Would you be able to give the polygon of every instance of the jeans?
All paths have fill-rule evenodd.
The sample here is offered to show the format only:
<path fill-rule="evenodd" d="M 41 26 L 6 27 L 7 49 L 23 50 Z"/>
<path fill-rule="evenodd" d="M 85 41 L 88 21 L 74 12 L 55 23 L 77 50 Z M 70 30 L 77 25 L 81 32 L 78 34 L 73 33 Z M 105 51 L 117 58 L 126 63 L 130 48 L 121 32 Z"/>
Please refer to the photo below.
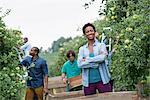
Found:
<path fill-rule="evenodd" d="M 99 93 L 110 92 L 112 92 L 112 87 L 111 83 L 104 84 L 100 81 L 101 82 L 91 83 L 90 83 L 88 87 L 84 87 L 84 92 L 85 96 L 88 95 L 96 94 L 96 90 L 98 90 Z"/>

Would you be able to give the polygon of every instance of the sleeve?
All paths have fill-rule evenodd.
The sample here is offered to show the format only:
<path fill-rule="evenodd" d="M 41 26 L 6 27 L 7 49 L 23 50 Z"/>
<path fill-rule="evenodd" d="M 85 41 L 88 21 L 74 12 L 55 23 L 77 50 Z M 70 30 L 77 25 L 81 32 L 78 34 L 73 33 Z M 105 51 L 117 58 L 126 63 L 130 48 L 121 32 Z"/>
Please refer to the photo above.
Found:
<path fill-rule="evenodd" d="M 25 57 L 20 63 L 20 65 L 25 66 L 29 66 L 29 59 L 32 59 L 28 57 Z"/>
<path fill-rule="evenodd" d="M 99 55 L 92 57 L 88 57 L 87 60 L 89 63 L 94 63 L 92 62 L 97 63 L 95 62 L 100 63 L 104 61 L 105 61 L 105 60 L 107 57 L 108 53 L 107 52 L 106 45 L 103 43 L 101 43 L 98 48 L 99 48 Z"/>
<path fill-rule="evenodd" d="M 66 73 L 66 69 L 65 64 L 62 66 L 61 73 Z"/>
<path fill-rule="evenodd" d="M 21 50 L 25 50 L 29 45 L 30 44 L 26 43 L 25 44 L 21 46 Z"/>
<path fill-rule="evenodd" d="M 48 75 L 48 66 L 45 60 L 44 59 L 42 66 L 43 75 L 45 76 Z"/>
<path fill-rule="evenodd" d="M 104 43 L 100 43 L 100 54 L 103 54 L 107 56 L 108 54 L 106 47 L 106 44 Z"/>
<path fill-rule="evenodd" d="M 83 61 L 84 55 L 83 57 L 84 53 L 83 55 L 84 50 L 83 52 L 83 47 L 80 47 L 78 55 L 77 64 L 78 62 L 78 67 L 81 68 L 89 68 L 90 66 L 90 64 L 87 60 Z"/>
<path fill-rule="evenodd" d="M 20 62 L 20 65 L 25 66 L 26 66 L 26 61 L 24 60 Z"/>

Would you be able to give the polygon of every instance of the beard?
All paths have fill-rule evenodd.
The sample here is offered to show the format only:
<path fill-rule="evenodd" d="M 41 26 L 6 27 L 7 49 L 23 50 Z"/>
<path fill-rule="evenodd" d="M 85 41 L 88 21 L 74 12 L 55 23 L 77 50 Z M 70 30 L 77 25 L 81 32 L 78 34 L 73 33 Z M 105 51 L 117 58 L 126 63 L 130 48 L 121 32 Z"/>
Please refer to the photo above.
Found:
<path fill-rule="evenodd" d="M 30 56 L 34 56 L 34 54 L 33 53 L 29 53 Z"/>

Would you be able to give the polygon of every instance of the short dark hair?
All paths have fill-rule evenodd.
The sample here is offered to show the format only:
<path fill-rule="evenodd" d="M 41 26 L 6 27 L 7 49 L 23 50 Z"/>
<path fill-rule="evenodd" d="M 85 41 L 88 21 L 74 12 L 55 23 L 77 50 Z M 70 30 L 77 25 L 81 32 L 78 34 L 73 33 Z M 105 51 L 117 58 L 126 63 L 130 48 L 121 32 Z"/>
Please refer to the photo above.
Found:
<path fill-rule="evenodd" d="M 37 53 L 38 55 L 40 51 L 38 47 L 33 47 L 31 48 L 35 48 L 35 50 Z"/>
<path fill-rule="evenodd" d="M 69 50 L 66 55 L 68 59 L 70 56 L 70 54 L 73 54 L 71 55 L 75 57 L 75 52 L 73 50 Z"/>
<path fill-rule="evenodd" d="M 29 38 L 25 37 L 23 39 L 28 41 L 28 39 Z"/>
<path fill-rule="evenodd" d="M 94 25 L 90 23 L 88 23 L 84 25 L 82 29 L 82 30 L 85 35 L 85 28 L 89 26 L 91 26 L 94 30 L 95 33 L 96 31 L 96 29 Z"/>

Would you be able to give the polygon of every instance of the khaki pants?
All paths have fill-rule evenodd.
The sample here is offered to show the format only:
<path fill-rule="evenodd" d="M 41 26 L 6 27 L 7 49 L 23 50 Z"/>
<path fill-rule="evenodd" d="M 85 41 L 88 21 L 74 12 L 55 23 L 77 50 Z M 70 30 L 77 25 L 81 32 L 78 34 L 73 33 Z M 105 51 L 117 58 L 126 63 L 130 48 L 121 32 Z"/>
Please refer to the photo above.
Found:
<path fill-rule="evenodd" d="M 28 88 L 26 89 L 26 93 L 25 100 L 34 100 L 33 97 L 34 99 L 34 95 L 35 93 L 38 99 L 39 100 L 43 100 L 43 86 L 36 88 Z"/>

